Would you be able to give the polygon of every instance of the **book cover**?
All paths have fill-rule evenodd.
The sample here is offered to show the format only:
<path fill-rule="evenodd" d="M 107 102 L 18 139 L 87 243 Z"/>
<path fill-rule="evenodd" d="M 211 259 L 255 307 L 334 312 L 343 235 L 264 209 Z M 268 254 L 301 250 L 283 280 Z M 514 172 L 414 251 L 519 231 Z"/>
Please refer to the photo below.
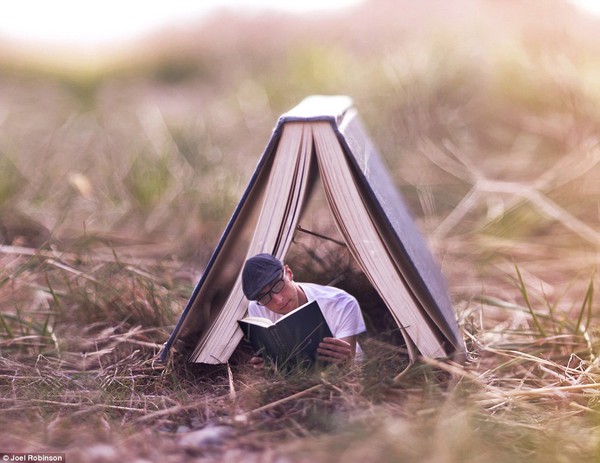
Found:
<path fill-rule="evenodd" d="M 237 322 L 244 334 L 244 338 L 249 342 L 256 354 L 266 356 L 279 368 L 284 368 L 300 364 L 304 367 L 309 367 L 315 363 L 317 355 L 317 347 L 323 338 L 333 336 L 317 302 L 311 301 L 280 318 L 275 322 L 263 318 L 247 317 Z"/>

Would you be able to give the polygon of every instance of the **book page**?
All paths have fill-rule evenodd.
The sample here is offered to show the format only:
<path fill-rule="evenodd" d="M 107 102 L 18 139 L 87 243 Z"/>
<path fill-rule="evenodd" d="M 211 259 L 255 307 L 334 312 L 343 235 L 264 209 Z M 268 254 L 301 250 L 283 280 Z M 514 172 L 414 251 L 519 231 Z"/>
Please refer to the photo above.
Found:
<path fill-rule="evenodd" d="M 241 321 L 252 324 L 265 327 L 268 327 L 273 325 L 272 321 L 266 318 L 260 317 L 246 317 L 241 320 Z"/>
<path fill-rule="evenodd" d="M 305 123 L 290 123 L 283 126 L 283 132 L 274 159 L 261 210 L 252 240 L 248 249 L 246 258 L 262 252 L 271 253 L 280 258 L 285 255 L 292 239 L 305 196 L 310 167 L 312 142 L 310 138 L 310 131 L 305 131 Z M 191 361 L 214 364 L 227 362 L 243 336 L 236 322 L 246 314 L 248 303 L 243 293 L 240 273 L 228 298 L 214 323 L 209 328 L 198 344 L 191 358 Z"/>
<path fill-rule="evenodd" d="M 365 180 L 361 183 L 368 194 L 364 196 L 367 208 L 391 255 L 421 307 L 432 322 L 459 351 L 464 350 L 464 342 L 455 321 L 455 313 L 446 283 L 440 267 L 434 258 L 424 238 L 421 234 L 407 206 L 392 180 L 355 111 L 351 112 L 338 127 L 352 155 L 351 161 L 354 167 L 359 169 L 358 176 Z"/>
<path fill-rule="evenodd" d="M 352 173 L 336 135 L 331 125 L 326 122 L 314 122 L 312 128 L 316 150 L 316 154 L 323 183 L 330 207 L 342 234 L 355 258 L 372 284 L 377 290 L 395 318 L 398 325 L 402 327 L 423 355 L 434 358 L 446 355 L 439 340 L 430 328 L 429 321 L 424 318 L 419 307 L 410 293 L 372 221 L 353 178 Z M 400 288 L 398 284 L 399 279 L 402 281 Z M 397 316 L 402 313 L 402 320 Z"/>

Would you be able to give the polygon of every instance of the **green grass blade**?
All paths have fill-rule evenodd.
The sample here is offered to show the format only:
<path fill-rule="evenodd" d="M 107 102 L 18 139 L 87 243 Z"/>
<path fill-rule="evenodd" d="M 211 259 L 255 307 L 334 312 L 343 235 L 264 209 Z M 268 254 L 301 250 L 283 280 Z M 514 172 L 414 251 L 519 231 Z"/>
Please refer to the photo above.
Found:
<path fill-rule="evenodd" d="M 594 288 L 594 282 L 595 270 L 590 279 L 579 313 L 576 325 L 576 331 L 583 333 L 587 332 L 591 318 L 592 305 Z M 581 327 L 582 321 L 583 323 L 584 314 L 588 316 L 584 328 Z"/>
<path fill-rule="evenodd" d="M 58 310 L 58 312 L 62 312 L 61 304 L 59 299 L 58 296 L 54 290 L 52 285 L 49 279 L 47 271 L 45 274 L 45 278 L 48 289 Z"/>
<path fill-rule="evenodd" d="M 4 330 L 6 331 L 8 338 L 12 339 L 14 336 L 12 329 L 11 329 L 9 324 L 6 321 L 5 317 L 1 314 L 0 315 L 0 323 L 1 323 Z"/>
<path fill-rule="evenodd" d="M 532 306 L 530 301 L 528 292 L 526 287 L 521 273 L 517 265 L 515 263 L 515 269 L 517 273 L 519 281 L 519 287 L 520 291 L 524 298 L 527 307 L 532 317 L 534 324 L 542 336 L 547 336 L 547 335 L 543 327 L 540 323 L 536 314 Z"/>

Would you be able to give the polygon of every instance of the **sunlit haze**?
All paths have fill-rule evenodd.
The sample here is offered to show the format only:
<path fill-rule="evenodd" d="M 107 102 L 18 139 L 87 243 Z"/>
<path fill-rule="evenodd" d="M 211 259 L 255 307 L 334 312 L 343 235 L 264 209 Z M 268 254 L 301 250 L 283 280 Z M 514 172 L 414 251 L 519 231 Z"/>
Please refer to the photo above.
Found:
<path fill-rule="evenodd" d="M 3 5 L 0 17 L 0 40 L 4 38 L 42 45 L 61 45 L 85 47 L 135 39 L 154 30 L 171 25 L 184 25 L 188 22 L 195 20 L 220 7 L 224 7 L 249 12 L 267 8 L 296 12 L 337 8 L 358 4 L 362 0 L 305 0 L 301 1 L 293 0 L 214 0 L 171 0 L 165 1 L 119 0 L 87 1 L 75 0 L 21 0 L 14 2 L 7 2 Z"/>
<path fill-rule="evenodd" d="M 580 7 L 584 10 L 595 15 L 600 15 L 600 0 L 572 0 L 572 3 Z"/>

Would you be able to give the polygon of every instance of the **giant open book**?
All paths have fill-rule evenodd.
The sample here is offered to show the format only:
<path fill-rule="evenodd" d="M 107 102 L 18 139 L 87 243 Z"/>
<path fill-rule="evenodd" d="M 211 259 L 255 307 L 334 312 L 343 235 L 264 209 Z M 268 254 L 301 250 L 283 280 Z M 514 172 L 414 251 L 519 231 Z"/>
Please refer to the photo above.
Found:
<path fill-rule="evenodd" d="M 186 346 L 190 361 L 214 364 L 227 362 L 243 337 L 237 322 L 246 315 L 247 303 L 242 291 L 241 272 L 246 258 L 267 251 L 284 261 L 297 229 L 299 219 L 317 182 L 322 185 L 330 212 L 342 238 L 359 267 L 383 301 L 401 332 L 412 360 L 419 355 L 434 358 L 463 355 L 465 347 L 457 325 L 455 314 L 443 276 L 376 150 L 370 140 L 349 98 L 342 96 L 311 96 L 280 118 L 251 179 L 161 355 L 164 360 L 176 340 Z"/>

